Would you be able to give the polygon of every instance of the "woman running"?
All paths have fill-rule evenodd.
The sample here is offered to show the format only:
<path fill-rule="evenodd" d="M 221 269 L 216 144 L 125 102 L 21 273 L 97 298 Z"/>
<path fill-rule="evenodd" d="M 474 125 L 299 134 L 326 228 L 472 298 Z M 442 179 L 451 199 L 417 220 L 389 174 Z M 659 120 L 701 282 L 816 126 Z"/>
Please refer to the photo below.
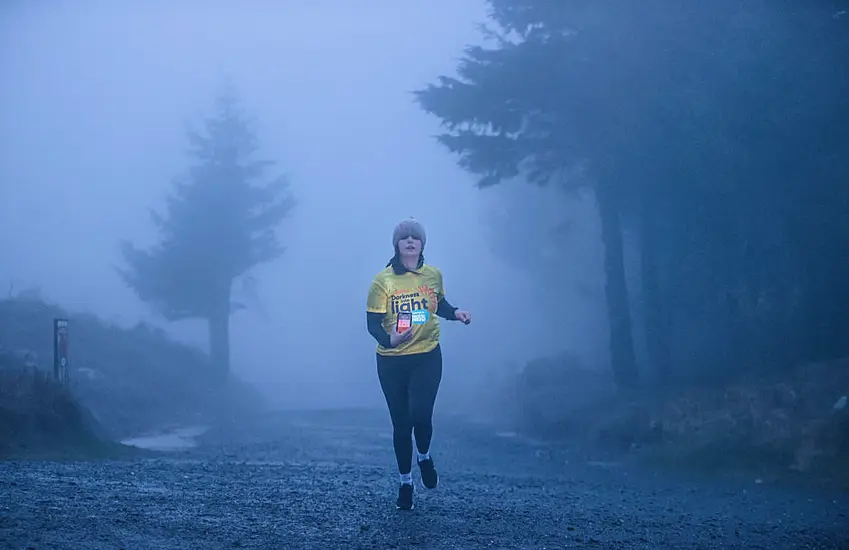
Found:
<path fill-rule="evenodd" d="M 425 263 L 423 253 L 426 238 L 424 227 L 412 218 L 400 223 L 393 232 L 394 255 L 384 270 L 376 275 L 369 289 L 367 303 L 367 324 L 369 333 L 377 340 L 377 368 L 379 381 L 388 407 L 393 427 L 393 444 L 400 476 L 399 494 L 396 504 L 399 509 L 408 510 L 413 509 L 412 457 L 414 433 L 419 468 L 423 485 L 429 489 L 437 487 L 438 477 L 430 451 L 433 409 L 442 374 L 442 356 L 439 342 L 440 328 L 437 316 L 470 324 L 470 313 L 456 308 L 446 301 L 440 269 Z M 411 321 L 408 328 L 398 326 L 399 314 L 403 321 Z"/>

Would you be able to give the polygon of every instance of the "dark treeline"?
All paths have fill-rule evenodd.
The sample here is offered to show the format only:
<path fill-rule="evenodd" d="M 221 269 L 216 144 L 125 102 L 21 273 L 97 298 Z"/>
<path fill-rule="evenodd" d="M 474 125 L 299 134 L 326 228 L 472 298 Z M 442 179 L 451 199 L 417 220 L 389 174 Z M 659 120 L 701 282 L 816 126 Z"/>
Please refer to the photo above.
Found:
<path fill-rule="evenodd" d="M 629 387 L 651 378 L 666 381 L 723 381 L 737 373 L 771 372 L 800 363 L 849 355 L 849 47 L 849 1 L 800 2 L 669 1 L 490 0 L 492 46 L 467 48 L 456 78 L 444 77 L 416 94 L 422 108 L 445 122 L 446 133 L 439 139 L 479 181 L 481 187 L 520 180 L 535 184 L 562 186 L 565 192 L 591 188 L 598 206 L 605 249 L 606 294 L 613 371 L 620 386 Z M 635 234 L 640 258 L 639 288 L 627 287 L 622 234 Z M 634 354 L 636 311 L 642 321 L 648 360 L 638 367 Z"/>

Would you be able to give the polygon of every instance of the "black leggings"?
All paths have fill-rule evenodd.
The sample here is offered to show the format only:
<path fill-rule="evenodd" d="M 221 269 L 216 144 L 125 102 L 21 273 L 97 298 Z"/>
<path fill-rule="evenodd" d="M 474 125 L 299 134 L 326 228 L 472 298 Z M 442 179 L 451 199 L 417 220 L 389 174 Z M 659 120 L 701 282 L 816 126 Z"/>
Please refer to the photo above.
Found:
<path fill-rule="evenodd" d="M 417 450 L 423 454 L 429 451 L 433 432 L 432 417 L 435 402 L 442 375 L 442 358 L 441 349 L 438 344 L 435 349 L 425 353 L 397 356 L 387 356 L 377 355 L 377 367 L 379 380 L 389 411 L 393 427 L 393 442 L 400 475 L 411 473 L 413 455 L 412 436 L 414 432 Z"/>

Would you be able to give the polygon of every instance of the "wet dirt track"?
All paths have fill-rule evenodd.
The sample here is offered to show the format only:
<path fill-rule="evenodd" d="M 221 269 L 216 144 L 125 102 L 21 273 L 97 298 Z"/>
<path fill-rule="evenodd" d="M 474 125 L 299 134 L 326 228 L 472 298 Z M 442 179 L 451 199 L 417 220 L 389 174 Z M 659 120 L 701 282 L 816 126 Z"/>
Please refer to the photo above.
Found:
<path fill-rule="evenodd" d="M 761 548 L 766 549 L 849 548 L 849 494 L 806 493 L 751 482 L 717 483 L 649 473 L 630 466 L 586 463 L 567 451 L 454 419 L 437 419 L 433 454 L 442 479 L 437 490 L 427 491 L 417 482 L 415 510 L 406 513 L 395 509 L 396 481 L 388 419 L 382 411 L 278 414 L 257 426 L 241 428 L 217 442 L 214 435 L 201 447 L 153 458 L 110 462 L 0 462 L 0 548 L 73 549 L 278 549 L 393 548 L 448 549 L 509 548 L 534 549 L 555 548 L 656 549 Z"/>

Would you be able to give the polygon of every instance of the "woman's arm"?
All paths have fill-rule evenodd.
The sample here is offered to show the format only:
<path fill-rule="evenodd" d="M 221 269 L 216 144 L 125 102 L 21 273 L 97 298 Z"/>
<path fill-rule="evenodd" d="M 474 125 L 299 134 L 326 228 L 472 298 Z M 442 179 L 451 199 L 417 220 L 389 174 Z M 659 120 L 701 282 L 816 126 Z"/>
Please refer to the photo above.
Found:
<path fill-rule="evenodd" d="M 382 347 L 387 348 L 392 347 L 390 336 L 383 328 L 382 323 L 387 310 L 386 305 L 388 298 L 386 290 L 379 280 L 375 278 L 370 286 L 367 299 L 367 330 Z"/>
<path fill-rule="evenodd" d="M 391 344 L 390 335 L 385 330 L 382 325 L 383 319 L 386 313 L 367 312 L 367 325 L 368 331 L 381 346 L 388 349 L 392 347 Z"/>
<path fill-rule="evenodd" d="M 455 312 L 458 308 L 453 306 L 443 297 L 439 299 L 437 306 L 436 314 L 441 317 L 447 320 L 456 320 Z"/>
<path fill-rule="evenodd" d="M 455 313 L 458 309 L 452 305 L 446 300 L 442 272 L 437 270 L 438 272 L 438 284 L 437 305 L 436 314 L 441 317 L 447 320 L 457 320 Z"/>

